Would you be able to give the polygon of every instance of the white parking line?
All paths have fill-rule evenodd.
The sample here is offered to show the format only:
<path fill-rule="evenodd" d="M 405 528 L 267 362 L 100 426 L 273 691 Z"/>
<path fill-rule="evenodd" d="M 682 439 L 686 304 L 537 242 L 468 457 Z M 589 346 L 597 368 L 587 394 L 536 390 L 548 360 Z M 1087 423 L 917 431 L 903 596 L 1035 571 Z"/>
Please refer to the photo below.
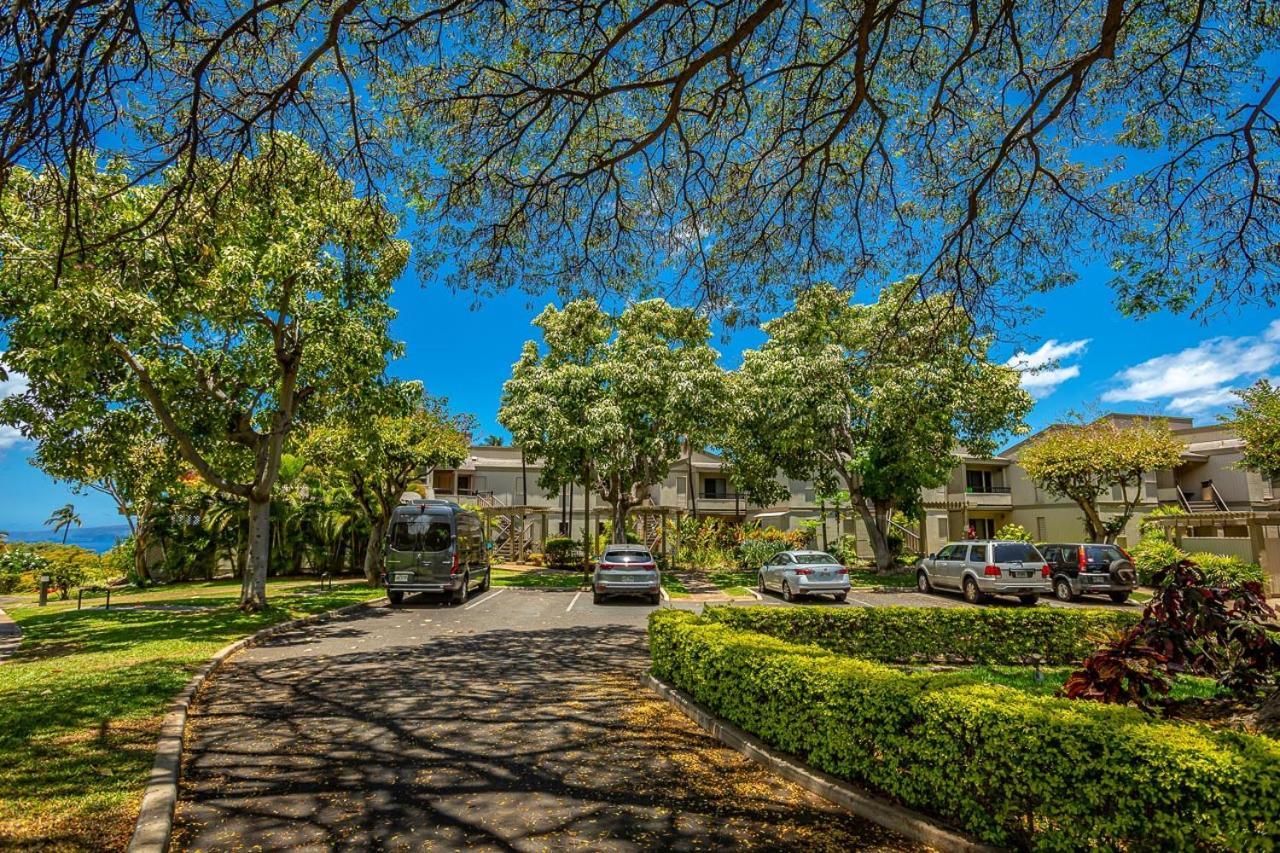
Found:
<path fill-rule="evenodd" d="M 848 600 L 855 603 L 868 608 L 875 607 L 875 605 L 871 603 L 855 597 L 849 595 Z"/>
<path fill-rule="evenodd" d="M 578 601 L 582 594 L 579 590 L 575 595 L 571 601 L 566 609 L 566 613 L 567 612 L 571 611 L 575 603 Z"/>
<path fill-rule="evenodd" d="M 491 591 L 488 595 L 484 596 L 465 606 L 463 609 L 468 610 L 488 601 L 505 591 L 506 587 L 500 587 Z"/>

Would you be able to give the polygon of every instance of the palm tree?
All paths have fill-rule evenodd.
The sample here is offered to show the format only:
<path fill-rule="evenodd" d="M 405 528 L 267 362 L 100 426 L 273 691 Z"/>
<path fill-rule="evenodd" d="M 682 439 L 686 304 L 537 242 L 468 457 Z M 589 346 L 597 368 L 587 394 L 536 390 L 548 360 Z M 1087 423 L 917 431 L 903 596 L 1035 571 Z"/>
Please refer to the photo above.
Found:
<path fill-rule="evenodd" d="M 78 527 L 82 526 L 82 519 L 76 512 L 73 503 L 68 503 L 53 512 L 49 518 L 44 522 L 45 526 L 51 526 L 56 535 L 57 531 L 62 531 L 62 544 L 65 544 L 72 526 Z"/>

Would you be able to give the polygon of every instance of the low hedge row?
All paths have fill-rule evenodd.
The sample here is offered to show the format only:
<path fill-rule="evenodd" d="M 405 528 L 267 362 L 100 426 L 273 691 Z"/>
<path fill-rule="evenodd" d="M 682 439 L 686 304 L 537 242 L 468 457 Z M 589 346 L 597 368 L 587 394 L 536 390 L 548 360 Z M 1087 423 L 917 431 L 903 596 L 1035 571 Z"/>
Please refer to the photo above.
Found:
<path fill-rule="evenodd" d="M 1132 709 L 1032 696 L 1010 688 L 972 683 L 963 673 L 915 674 L 746 631 L 684 612 L 667 610 L 650 616 L 650 641 L 654 675 L 684 691 L 723 718 L 832 775 L 879 790 L 912 807 L 935 813 L 993 844 L 1044 849 L 1273 849 L 1280 841 L 1280 743 L 1261 737 L 1153 720 Z"/>
<path fill-rule="evenodd" d="M 1129 627 L 1139 619 L 1136 613 L 1043 607 L 1028 609 L 1000 608 L 932 608 L 898 607 L 842 609 L 753 607 L 749 608 L 709 607 L 706 611 L 709 620 L 799 643 L 812 643 L 836 653 L 877 661 L 904 663 L 928 661 L 993 664 L 1023 664 L 1039 654 L 1046 665 L 1075 663 L 1097 647 L 1101 635 Z"/>

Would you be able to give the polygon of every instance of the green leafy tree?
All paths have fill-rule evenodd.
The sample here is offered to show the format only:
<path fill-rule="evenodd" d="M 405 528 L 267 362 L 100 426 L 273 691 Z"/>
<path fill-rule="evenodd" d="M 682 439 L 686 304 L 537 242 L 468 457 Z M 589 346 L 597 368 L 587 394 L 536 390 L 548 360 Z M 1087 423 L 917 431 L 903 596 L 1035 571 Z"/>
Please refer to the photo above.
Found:
<path fill-rule="evenodd" d="M 482 446 L 495 447 L 502 447 L 505 443 L 503 437 L 495 434 L 491 434 L 486 436 L 481 443 Z"/>
<path fill-rule="evenodd" d="M 616 317 L 610 317 L 592 300 L 573 301 L 560 310 L 549 306 L 534 322 L 543 332 L 545 352 L 529 341 L 504 388 L 499 419 L 527 454 L 544 462 L 540 484 L 550 495 L 566 482 L 585 483 L 611 507 L 612 540 L 625 543 L 627 512 L 644 502 L 650 488 L 665 479 L 672 465 L 684 458 L 688 447 L 701 447 L 711 440 L 724 408 L 723 373 L 716 363 L 718 355 L 710 345 L 709 321 L 698 313 L 655 299 L 632 304 Z"/>
<path fill-rule="evenodd" d="M 943 297 L 908 298 L 917 282 L 908 280 L 884 289 L 875 304 L 851 304 L 848 295 L 827 284 L 801 293 L 792 310 L 763 326 L 769 338 L 759 350 L 745 352 L 743 364 L 731 380 L 734 412 L 725 448 L 736 482 L 761 503 L 782 498 L 783 487 L 774 479 L 779 471 L 794 479 L 813 479 L 826 496 L 842 485 L 850 506 L 864 522 L 879 570 L 892 566 L 891 522 L 895 509 L 914 517 L 920 509 L 921 490 L 945 484 L 954 466 L 953 451 L 959 443 L 978 455 L 994 453 L 996 438 L 1025 429 L 1023 419 L 1032 404 L 1015 371 L 988 359 L 989 340 L 976 336 L 973 323 L 963 312 L 952 311 Z"/>
<path fill-rule="evenodd" d="M 995 539 L 1002 540 L 1028 542 L 1032 542 L 1033 538 L 1030 532 L 1024 526 L 1014 523 L 1010 523 L 1002 526 L 995 534 Z"/>
<path fill-rule="evenodd" d="M 55 534 L 62 532 L 62 544 L 65 545 L 71 528 L 82 526 L 82 519 L 71 502 L 55 510 L 45 522 L 45 526 L 50 527 Z"/>
<path fill-rule="evenodd" d="M 1280 387 L 1272 385 L 1267 379 L 1260 379 L 1253 386 L 1235 392 L 1241 401 L 1224 419 L 1232 423 L 1237 433 L 1245 442 L 1240 465 L 1256 471 L 1271 480 L 1280 479 Z"/>
<path fill-rule="evenodd" d="M 1019 452 L 1017 460 L 1037 487 L 1053 495 L 1074 501 L 1083 514 L 1086 536 L 1093 542 L 1113 542 L 1126 527 L 1142 494 L 1142 484 L 1145 473 L 1176 466 L 1180 462 L 1183 446 L 1162 420 L 1139 420 L 1121 423 L 1108 418 L 1088 423 L 1062 425 L 1050 429 Z M 1114 489 L 1119 491 L 1119 511 L 1104 518 L 1099 504 L 1110 499 Z"/>
<path fill-rule="evenodd" d="M 364 415 L 346 414 L 309 432 L 302 450 L 311 462 L 345 478 L 370 530 L 363 561 L 363 572 L 368 583 L 379 583 L 381 549 L 390 516 L 411 481 L 434 467 L 455 467 L 468 457 L 470 419 L 449 414 L 445 400 L 425 396 L 419 383 L 396 383 L 380 390 Z"/>
<path fill-rule="evenodd" d="M 214 488 L 245 501 L 248 509 L 248 569 L 245 573 L 240 605 L 248 611 L 264 607 L 270 543 L 270 504 L 288 437 L 299 423 L 325 409 L 326 395 L 344 394 L 377 378 L 398 349 L 388 336 L 390 286 L 407 261 L 408 245 L 393 239 L 399 224 L 377 200 L 357 197 L 349 184 L 297 139 L 280 133 L 260 139 L 258 156 L 221 163 L 197 159 L 155 184 L 132 186 L 120 167 L 98 171 L 89 157 L 77 163 L 76 179 L 81 186 L 73 236 L 55 202 L 66 174 L 16 171 L 8 180 L 1 202 L 11 245 L 0 268 L 0 327 L 8 338 L 6 366 L 22 371 L 45 398 L 90 387 L 113 405 L 147 405 L 185 463 Z M 156 211 L 169 222 L 162 237 L 111 240 L 123 227 L 143 234 Z"/>

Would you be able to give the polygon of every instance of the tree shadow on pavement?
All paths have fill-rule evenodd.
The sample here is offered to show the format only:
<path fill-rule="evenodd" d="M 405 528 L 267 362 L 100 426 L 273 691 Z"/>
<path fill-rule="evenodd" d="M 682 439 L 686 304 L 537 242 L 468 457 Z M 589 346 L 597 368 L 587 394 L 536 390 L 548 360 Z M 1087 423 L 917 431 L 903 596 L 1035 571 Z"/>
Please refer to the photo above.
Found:
<path fill-rule="evenodd" d="M 316 646 L 307 652 L 288 634 L 230 662 L 203 690 L 189 732 L 175 839 L 176 848 L 473 849 L 828 849 L 907 848 L 907 843 L 766 773 L 751 762 L 707 737 L 640 683 L 647 659 L 643 629 L 572 627 L 432 636 L 415 622 L 366 652 L 340 624 L 311 630 Z"/>

